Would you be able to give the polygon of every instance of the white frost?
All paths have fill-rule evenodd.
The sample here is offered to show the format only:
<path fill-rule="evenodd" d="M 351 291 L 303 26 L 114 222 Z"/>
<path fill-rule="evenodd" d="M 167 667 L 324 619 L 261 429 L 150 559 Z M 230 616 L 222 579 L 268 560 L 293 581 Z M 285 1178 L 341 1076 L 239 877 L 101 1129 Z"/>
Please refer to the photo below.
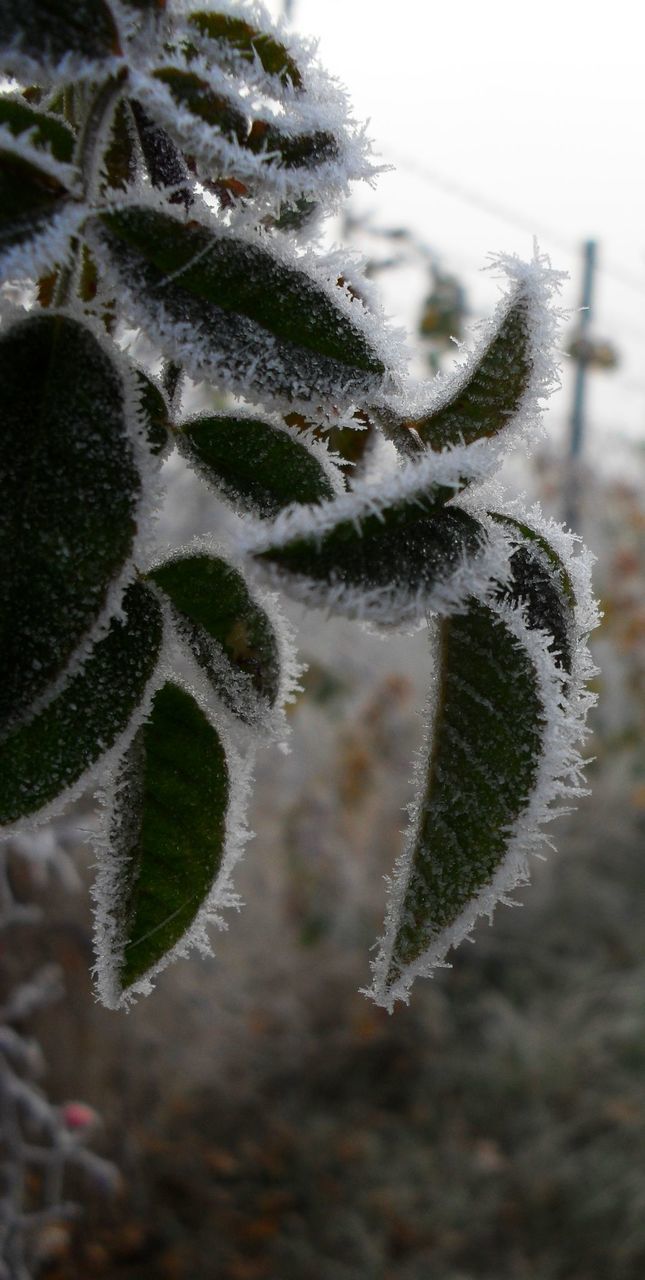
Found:
<path fill-rule="evenodd" d="M 552 845 L 542 828 L 568 809 L 557 804 L 586 794 L 580 747 L 588 733 L 585 720 L 597 697 L 586 687 L 596 671 L 585 639 L 598 623 L 598 610 L 592 593 L 590 575 L 591 559 L 584 549 L 576 555 L 579 540 L 552 521 L 544 519 L 536 505 L 527 516 L 517 504 L 507 502 L 495 508 L 522 520 L 554 547 L 571 579 L 577 596 L 574 614 L 575 642 L 571 675 L 562 671 L 549 647 L 552 637 L 527 625 L 524 609 L 506 602 L 488 604 L 528 654 L 534 666 L 539 696 L 544 712 L 542 751 L 533 791 L 527 805 L 509 831 L 506 852 L 492 879 L 469 903 L 452 924 L 438 933 L 421 957 L 409 965 L 395 982 L 388 984 L 390 963 L 400 923 L 421 821 L 436 710 L 437 680 L 430 694 L 425 742 L 415 763 L 416 797 L 409 808 L 410 820 L 403 849 L 390 882 L 384 934 L 380 940 L 376 957 L 372 963 L 373 985 L 364 993 L 391 1012 L 396 1000 L 409 1001 L 410 989 L 416 977 L 430 977 L 437 967 L 449 967 L 446 955 L 468 937 L 480 915 L 491 917 L 498 902 L 512 905 L 507 896 L 515 888 L 529 882 L 529 857 Z"/>
<path fill-rule="evenodd" d="M 123 857 L 111 844 L 110 832 L 119 801 L 117 783 L 119 773 L 109 776 L 101 796 L 103 811 L 103 826 L 93 842 L 97 858 L 97 877 L 92 892 L 95 904 L 96 990 L 103 1004 L 111 1009 L 128 1008 L 140 996 L 150 994 L 158 975 L 170 964 L 195 950 L 204 955 L 213 954 L 207 928 L 228 928 L 222 912 L 231 908 L 239 909 L 240 903 L 232 882 L 232 874 L 252 834 L 246 824 L 246 811 L 252 776 L 253 752 L 241 755 L 233 744 L 227 727 L 218 713 L 213 710 L 211 690 L 199 666 L 178 649 L 176 636 L 167 630 L 164 651 L 155 684 L 158 689 L 166 680 L 178 685 L 195 700 L 220 739 L 225 751 L 229 781 L 229 800 L 225 823 L 224 853 L 218 873 L 209 893 L 183 937 L 139 979 L 123 992 L 117 979 L 125 942 L 120 909 L 120 896 L 124 866 Z M 178 677 L 177 670 L 188 669 L 188 677 Z M 139 724 L 149 715 L 149 705 Z"/>

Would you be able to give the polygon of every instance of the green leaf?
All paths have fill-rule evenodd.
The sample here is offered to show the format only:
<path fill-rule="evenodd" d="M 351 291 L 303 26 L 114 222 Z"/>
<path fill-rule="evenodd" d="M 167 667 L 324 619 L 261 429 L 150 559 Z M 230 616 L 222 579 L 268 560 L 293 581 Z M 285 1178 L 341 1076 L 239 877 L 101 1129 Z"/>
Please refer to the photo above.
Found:
<path fill-rule="evenodd" d="M 153 78 L 166 85 L 176 103 L 206 123 L 215 127 L 227 138 L 244 144 L 249 134 L 249 124 L 247 118 L 226 95 L 213 92 L 208 82 L 191 71 L 176 67 L 164 67 L 153 72 Z"/>
<path fill-rule="evenodd" d="M 384 366 L 363 333 L 335 303 L 329 293 L 296 264 L 286 265 L 267 246 L 226 233 L 214 234 L 197 223 L 186 223 L 151 209 L 133 207 L 100 216 L 100 240 L 125 287 L 132 286 L 132 297 L 151 334 L 156 334 L 162 307 L 166 346 L 172 339 L 167 324 L 178 325 L 173 353 L 199 376 L 216 375 L 231 386 L 259 388 L 265 394 L 300 400 L 322 399 L 327 404 L 333 392 L 345 399 L 374 389 L 384 376 Z M 190 341 L 181 334 L 192 329 Z"/>
<path fill-rule="evenodd" d="M 224 54 L 230 50 L 251 63 L 258 59 L 266 74 L 277 76 L 285 87 L 290 82 L 296 90 L 302 88 L 302 78 L 296 63 L 283 45 L 273 37 L 260 31 L 242 19 L 229 14 L 220 14 L 207 11 L 195 11 L 187 15 L 186 22 L 202 36 L 215 42 L 216 54 L 218 49 Z"/>
<path fill-rule="evenodd" d="M 176 104 L 204 123 L 213 127 L 228 141 L 240 144 L 254 154 L 269 154 L 277 156 L 282 166 L 289 169 L 314 166 L 336 158 L 339 152 L 334 134 L 325 130 L 317 130 L 311 133 L 292 133 L 266 120 L 255 119 L 251 127 L 248 117 L 227 94 L 214 92 L 206 79 L 189 70 L 178 67 L 164 67 L 153 72 L 153 78 L 166 85 Z"/>
<path fill-rule="evenodd" d="M 374 997 L 387 1007 L 405 997 L 416 974 L 429 973 L 470 930 L 478 915 L 488 914 L 510 888 L 526 879 L 525 854 L 535 836 L 534 829 L 547 812 L 558 770 L 552 759 L 544 776 L 540 771 L 546 750 L 560 752 L 560 777 L 571 769 L 571 729 L 567 681 L 542 687 L 542 655 L 550 650 L 554 667 L 571 673 L 573 648 L 580 640 L 575 617 L 576 600 L 570 574 L 546 535 L 510 515 L 489 513 L 511 536 L 510 577 L 497 590 L 497 604 L 489 606 L 472 601 L 466 614 L 446 619 L 440 627 L 439 677 L 425 777 L 393 889 L 386 937 L 375 965 Z M 546 640 L 532 635 L 546 632 Z"/>
<path fill-rule="evenodd" d="M 33 314 L 0 334 L 0 383 L 3 394 L 0 554 L 4 568 L 0 592 L 0 725 L 20 715 L 62 670 L 103 609 L 109 589 L 131 551 L 141 484 L 127 432 L 121 375 L 107 352 L 86 326 L 61 314 Z"/>
<path fill-rule="evenodd" d="M 153 593 L 141 583 L 130 585 L 124 596 L 122 616 L 114 618 L 105 637 L 97 642 L 81 668 L 70 677 L 60 693 L 30 721 L 14 729 L 0 743 L 0 824 L 7 824 L 35 813 L 76 783 L 114 744 L 127 727 L 142 698 L 157 661 L 162 637 L 161 610 Z"/>
<path fill-rule="evenodd" d="M 292 502 L 310 504 L 331 499 L 335 496 L 335 489 L 321 464 L 313 453 L 290 433 L 260 420 L 222 416 L 205 416 L 196 418 L 182 424 L 178 442 L 182 452 L 200 471 L 204 478 L 234 503 L 260 516 L 273 516 Z"/>
<path fill-rule="evenodd" d="M 117 887 L 118 931 L 124 942 L 118 977 L 121 988 L 125 991 L 161 962 L 189 928 L 207 896 L 221 866 L 226 836 L 225 822 L 229 799 L 229 780 L 226 756 L 220 739 L 195 701 L 179 687 L 168 682 L 156 693 L 149 720 L 140 729 L 126 759 L 119 788 L 121 811 L 114 820 L 113 841 L 123 858 L 122 883 Z"/>
<path fill-rule="evenodd" d="M 254 552 L 258 560 L 269 565 L 283 588 L 300 598 L 299 586 L 305 586 L 305 600 L 352 616 L 363 616 L 362 601 L 383 594 L 385 605 L 384 620 L 396 620 L 401 607 L 406 614 L 416 601 L 420 612 L 433 608 L 432 594 L 446 587 L 466 556 L 475 556 L 487 543 L 483 529 L 477 520 L 461 509 L 441 505 L 453 491 L 437 489 L 434 496 L 417 496 L 383 509 L 339 519 L 326 529 L 317 527 L 310 533 L 299 533 Z M 370 611 L 366 602 L 365 613 Z"/>
<path fill-rule="evenodd" d="M 135 127 L 128 101 L 122 98 L 117 101 L 110 128 L 108 144 L 103 155 L 103 169 L 109 188 L 124 190 L 135 181 L 137 173 L 137 156 L 135 140 Z"/>
<path fill-rule="evenodd" d="M 18 99 L 0 95 L 0 125 L 4 125 L 16 138 L 28 132 L 30 146 L 49 150 L 54 158 L 62 163 L 71 163 L 74 155 L 75 137 L 73 130 L 57 117 L 35 109 L 22 98 Z"/>
<path fill-rule="evenodd" d="M 181 204 L 189 208 L 193 198 L 190 189 L 190 177 L 188 169 L 181 152 L 165 130 L 149 117 L 141 104 L 135 99 L 130 99 L 129 104 L 135 124 L 143 156 L 150 180 L 154 187 L 174 189 L 168 197 L 169 204 Z"/>
<path fill-rule="evenodd" d="M 551 648 L 557 662 L 571 675 L 572 661 L 575 597 L 570 577 L 560 558 L 546 539 L 524 523 L 508 516 L 490 512 L 491 518 L 514 535 L 515 548 L 510 559 L 511 576 L 509 585 L 499 591 L 499 597 L 524 606 L 527 622 L 532 630 L 538 629 L 546 631 L 552 638 Z"/>
<path fill-rule="evenodd" d="M 258 699 L 271 707 L 276 703 L 280 684 L 280 656 L 276 635 L 267 614 L 253 599 L 241 574 L 221 559 L 202 554 L 169 561 L 153 570 L 148 576 L 169 598 L 176 615 L 180 631 L 220 697 L 235 713 L 248 723 L 258 719 Z"/>
<path fill-rule="evenodd" d="M 440 681 L 427 777 L 420 804 L 418 824 L 409 856 L 409 873 L 397 919 L 386 978 L 387 989 L 397 983 L 408 966 L 421 959 L 434 944 L 440 960 L 451 942 L 442 947 L 442 934 L 453 925 L 476 896 L 490 884 L 507 851 L 512 826 L 530 802 L 543 749 L 544 715 L 534 663 L 499 616 L 487 606 L 473 604 L 466 614 L 445 620 L 440 627 Z"/>
<path fill-rule="evenodd" d="M 117 27 L 108 4 L 101 0 L 4 0 L 0 9 L 0 44 L 5 58 L 16 50 L 37 62 L 60 62 L 70 53 L 85 58 L 101 60 L 121 53 Z"/>
<path fill-rule="evenodd" d="M 171 424 L 168 404 L 165 396 L 160 387 L 147 375 L 141 369 L 134 367 L 134 372 L 140 391 L 140 406 L 145 422 L 145 426 L 148 443 L 151 453 L 156 456 L 164 452 L 168 445 L 171 435 Z"/>
<path fill-rule="evenodd" d="M 338 154 L 338 144 L 332 132 L 320 129 L 308 134 L 290 134 L 276 126 L 261 120 L 255 120 L 245 145 L 256 154 L 277 154 L 283 167 L 289 169 L 315 166 L 337 158 Z"/>
<path fill-rule="evenodd" d="M 529 300 L 526 290 L 520 287 L 516 291 L 497 330 L 464 382 L 460 381 L 458 389 L 431 413 L 419 419 L 399 421 L 398 427 L 405 435 L 411 427 L 416 430 L 423 444 L 434 450 L 461 443 L 470 444 L 477 440 L 494 436 L 507 426 L 518 411 L 529 384 L 533 365 L 529 321 Z"/>
<path fill-rule="evenodd" d="M 18 154 L 7 150 L 0 150 L 0 259 L 17 246 L 28 244 L 52 226 L 52 220 L 67 204 L 68 191 L 59 179 Z"/>

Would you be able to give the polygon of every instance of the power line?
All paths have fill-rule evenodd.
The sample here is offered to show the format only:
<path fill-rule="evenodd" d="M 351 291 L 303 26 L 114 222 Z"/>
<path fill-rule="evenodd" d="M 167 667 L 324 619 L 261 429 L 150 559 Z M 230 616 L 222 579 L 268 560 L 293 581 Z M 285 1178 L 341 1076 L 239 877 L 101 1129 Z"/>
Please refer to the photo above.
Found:
<path fill-rule="evenodd" d="M 396 152 L 393 157 L 399 165 L 445 193 L 485 212 L 524 232 L 547 239 L 568 253 L 579 253 L 579 244 L 547 224 L 537 223 L 521 212 L 503 204 L 490 199 L 479 192 L 430 168 L 416 160 Z M 611 278 L 645 297 L 645 281 L 635 280 L 628 267 L 621 264 L 603 263 L 598 266 L 599 272 Z"/>

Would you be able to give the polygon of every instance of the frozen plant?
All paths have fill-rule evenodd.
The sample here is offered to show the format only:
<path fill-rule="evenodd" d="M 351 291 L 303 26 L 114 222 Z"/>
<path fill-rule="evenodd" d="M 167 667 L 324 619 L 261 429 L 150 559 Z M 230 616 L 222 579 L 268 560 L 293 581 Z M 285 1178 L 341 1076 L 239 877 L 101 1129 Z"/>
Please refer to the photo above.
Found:
<path fill-rule="evenodd" d="M 23 979 L 4 984 L 0 1009 L 0 1235 L 0 1280 L 29 1280 L 42 1262 L 64 1250 L 68 1239 L 68 1224 L 76 1215 L 78 1206 L 67 1198 L 67 1171 L 78 1168 L 100 1194 L 114 1193 L 120 1184 L 117 1169 L 84 1145 L 95 1127 L 96 1113 L 83 1102 L 68 1102 L 59 1106 L 50 1101 L 41 1087 L 46 1064 L 38 1041 L 26 1032 L 31 1017 L 64 996 L 63 976 L 58 964 L 44 964 Z M 20 939 L 20 954 L 25 949 L 20 930 L 41 920 L 40 908 L 18 900 L 12 884 L 12 863 L 19 859 L 28 865 L 32 877 L 48 878 L 54 871 L 68 888 L 78 888 L 78 880 L 68 849 L 78 838 L 77 828 L 60 823 L 27 836 L 18 837 L 0 846 L 0 940 L 6 952 L 12 935 Z"/>
<path fill-rule="evenodd" d="M 320 249 L 319 226 L 356 181 L 378 172 L 339 86 L 319 67 L 313 50 L 251 2 L 162 5 L 161 0 L 5 0 L 0 15 L 6 90 L 0 98 L 0 202 L 3 291 L 0 361 L 3 413 L 0 819 L 8 835 L 47 820 L 92 784 L 102 786 L 104 821 L 96 889 L 97 990 L 109 1007 L 128 1005 L 174 957 L 208 945 L 207 927 L 237 902 L 231 876 L 246 839 L 244 808 L 255 744 L 282 736 L 299 669 L 274 590 L 383 629 L 429 626 L 437 670 L 405 848 L 392 879 L 384 937 L 373 963 L 372 997 L 388 1008 L 434 966 L 521 881 L 559 798 L 581 794 L 580 742 L 589 705 L 587 634 L 596 623 L 587 558 L 573 535 L 505 498 L 492 479 L 505 451 L 539 433 L 541 402 L 553 387 L 559 275 L 535 249 L 533 260 L 495 259 L 504 282 L 501 302 L 470 355 L 451 375 L 413 386 L 403 352 L 356 260 Z M 218 548 L 206 540 L 160 555 L 152 536 L 161 462 L 174 447 L 245 520 L 236 547 Z M 181 416 L 186 377 L 228 394 L 227 412 Z M 143 331 L 160 360 L 143 369 L 131 356 L 131 335 Z"/>

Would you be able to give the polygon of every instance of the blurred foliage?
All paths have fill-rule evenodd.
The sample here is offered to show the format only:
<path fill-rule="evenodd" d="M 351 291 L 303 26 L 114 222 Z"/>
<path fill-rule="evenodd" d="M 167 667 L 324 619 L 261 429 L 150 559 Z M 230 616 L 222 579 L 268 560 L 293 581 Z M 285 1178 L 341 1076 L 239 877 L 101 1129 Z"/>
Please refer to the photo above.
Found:
<path fill-rule="evenodd" d="M 275 995 L 247 1011 L 235 1084 L 213 1080 L 190 1091 L 178 1079 L 159 1112 L 137 1112 L 127 1140 L 138 1151 L 131 1172 L 134 1193 L 114 1211 L 99 1203 L 66 1258 L 46 1274 L 53 1280 L 78 1280 L 93 1276 L 159 1280 L 245 1280 L 481 1280 L 640 1280 L 645 1266 L 642 1153 L 645 1136 L 645 939 L 641 925 L 645 864 L 639 854 L 645 825 L 600 791 L 595 806 L 575 820 L 566 855 L 540 876 L 522 911 L 500 913 L 494 930 L 479 928 L 476 946 L 457 953 L 449 987 L 441 978 L 392 1018 L 349 994 L 346 973 L 357 965 L 357 955 L 329 937 L 305 938 L 314 973 L 293 961 L 292 977 L 301 998 L 288 1010 Z M 301 831 L 313 863 L 312 826 L 325 841 L 325 788 L 309 806 L 310 832 Z M 378 786 L 383 774 L 368 758 L 359 771 L 363 793 Z M 354 727 L 352 750 L 366 743 L 364 715 Z M 216 1073 L 219 1051 L 216 1037 L 210 1049 Z"/>

